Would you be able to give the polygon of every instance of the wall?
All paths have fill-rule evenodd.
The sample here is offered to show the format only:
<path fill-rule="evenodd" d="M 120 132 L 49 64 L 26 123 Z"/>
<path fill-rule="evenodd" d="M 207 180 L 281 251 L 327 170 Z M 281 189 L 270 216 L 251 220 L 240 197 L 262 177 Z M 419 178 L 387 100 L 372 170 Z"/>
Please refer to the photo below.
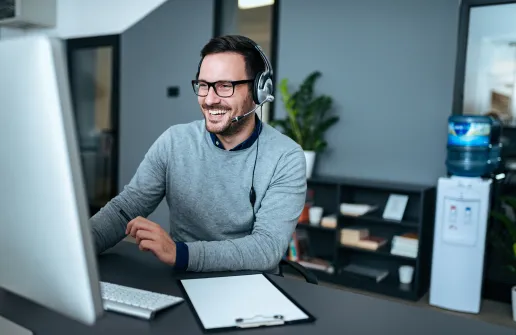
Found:
<path fill-rule="evenodd" d="M 151 144 L 171 125 L 189 122 L 203 117 L 191 87 L 191 81 L 194 77 L 200 57 L 200 50 L 213 35 L 213 3 L 205 0 L 169 0 L 150 15 L 122 34 L 121 93 L 120 175 L 119 180 L 120 189 L 129 182 Z M 168 227 L 168 212 L 164 201 L 149 219 Z M 166 98 L 167 86 L 178 86 L 181 94 L 175 98 Z"/>
<path fill-rule="evenodd" d="M 311 71 L 320 70 L 323 75 L 316 85 L 316 93 L 325 93 L 334 97 L 335 109 L 341 118 L 339 123 L 327 132 L 328 150 L 318 158 L 315 169 L 316 174 L 435 184 L 438 177 L 445 173 L 447 118 L 451 113 L 454 77 L 459 7 L 458 1 L 444 0 L 360 0 L 325 0 L 315 1 L 281 0 L 280 12 L 279 45 L 277 79 L 288 78 L 292 85 L 298 85 Z M 275 117 L 285 117 L 285 112 L 278 97 Z"/>
<path fill-rule="evenodd" d="M 42 33 L 63 38 L 71 38 L 115 34 L 119 34 L 147 15 L 150 12 L 167 0 L 57 0 L 57 23 L 55 28 L 51 29 L 33 29 L 25 30 L 6 28 L 0 28 L 0 35 L 4 37 L 10 37 L 22 34 Z"/>

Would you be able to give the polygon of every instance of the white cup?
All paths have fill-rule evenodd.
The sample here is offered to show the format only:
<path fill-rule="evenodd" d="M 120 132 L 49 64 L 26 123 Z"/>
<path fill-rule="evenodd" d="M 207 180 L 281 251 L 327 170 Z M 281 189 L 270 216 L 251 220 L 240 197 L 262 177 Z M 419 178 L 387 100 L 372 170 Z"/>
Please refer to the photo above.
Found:
<path fill-rule="evenodd" d="M 415 267 L 406 265 L 404 266 L 400 266 L 399 271 L 399 277 L 400 283 L 405 284 L 409 284 L 413 281 L 412 280 L 414 269 L 414 268 Z"/>
<path fill-rule="evenodd" d="M 512 308 L 513 320 L 516 321 L 516 286 L 514 286 L 511 291 L 512 301 Z"/>
<path fill-rule="evenodd" d="M 320 222 L 322 218 L 323 212 L 323 207 L 313 206 L 309 208 L 309 220 L 311 225 L 319 225 Z"/>

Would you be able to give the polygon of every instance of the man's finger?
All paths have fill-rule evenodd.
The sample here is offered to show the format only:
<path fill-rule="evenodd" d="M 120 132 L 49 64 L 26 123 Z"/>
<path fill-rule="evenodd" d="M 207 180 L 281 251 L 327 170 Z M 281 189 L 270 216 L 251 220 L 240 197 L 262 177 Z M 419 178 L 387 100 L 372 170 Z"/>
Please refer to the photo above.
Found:
<path fill-rule="evenodd" d="M 138 244 L 143 240 L 147 240 L 156 241 L 158 234 L 147 230 L 139 229 L 136 233 L 136 241 Z"/>
<path fill-rule="evenodd" d="M 143 230 L 152 231 L 157 231 L 157 226 L 159 227 L 158 225 L 146 219 L 139 217 L 130 222 L 131 223 L 129 233 L 132 237 L 136 237 L 136 232 L 141 229 Z"/>
<path fill-rule="evenodd" d="M 132 228 L 137 222 L 144 221 L 148 221 L 148 220 L 140 216 L 139 216 L 129 221 L 126 227 L 126 234 L 128 234 L 130 233 Z"/>
<path fill-rule="evenodd" d="M 155 253 L 157 243 L 151 240 L 144 240 L 139 243 L 139 249 L 143 251 L 151 251 Z"/>

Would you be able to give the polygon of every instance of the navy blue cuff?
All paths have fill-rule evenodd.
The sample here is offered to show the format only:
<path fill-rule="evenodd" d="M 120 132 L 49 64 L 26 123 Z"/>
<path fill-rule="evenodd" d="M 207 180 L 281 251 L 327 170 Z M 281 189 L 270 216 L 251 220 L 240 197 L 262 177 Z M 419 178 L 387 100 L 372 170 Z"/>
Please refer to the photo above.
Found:
<path fill-rule="evenodd" d="M 175 269 L 180 270 L 186 270 L 188 266 L 189 260 L 189 250 L 187 245 L 183 242 L 176 242 L 176 258 Z"/>

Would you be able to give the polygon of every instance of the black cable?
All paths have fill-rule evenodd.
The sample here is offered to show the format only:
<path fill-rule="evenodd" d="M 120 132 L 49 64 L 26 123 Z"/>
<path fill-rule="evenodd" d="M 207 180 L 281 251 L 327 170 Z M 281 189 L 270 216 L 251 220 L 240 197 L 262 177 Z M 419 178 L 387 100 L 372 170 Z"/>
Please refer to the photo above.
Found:
<path fill-rule="evenodd" d="M 261 134 L 263 119 L 262 121 L 263 113 L 263 106 L 260 106 L 260 127 L 258 132 L 257 145 L 255 159 L 253 167 L 250 195 L 250 201 L 252 206 L 253 218 L 253 220 L 252 225 L 254 229 L 255 214 L 254 207 L 256 200 L 256 194 L 254 188 L 254 177 L 258 154 L 259 146 L 259 138 Z"/>

